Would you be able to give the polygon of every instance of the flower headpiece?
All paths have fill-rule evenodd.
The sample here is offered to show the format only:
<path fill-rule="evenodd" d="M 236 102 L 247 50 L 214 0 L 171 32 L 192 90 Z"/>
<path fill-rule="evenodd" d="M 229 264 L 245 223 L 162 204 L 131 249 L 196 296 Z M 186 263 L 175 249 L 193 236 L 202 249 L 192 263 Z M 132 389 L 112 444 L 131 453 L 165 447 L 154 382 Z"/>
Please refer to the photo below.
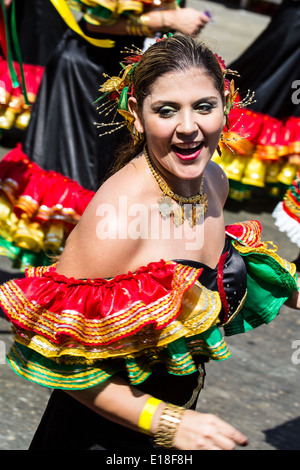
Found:
<path fill-rule="evenodd" d="M 105 103 L 97 108 L 99 110 L 99 114 L 109 115 L 111 112 L 115 111 L 112 121 L 109 123 L 96 123 L 98 128 L 106 126 L 112 126 L 111 130 L 106 132 L 100 136 L 105 134 L 114 132 L 122 127 L 127 126 L 132 135 L 134 132 L 134 116 L 128 111 L 128 97 L 133 95 L 133 87 L 134 71 L 142 56 L 143 52 L 142 50 L 133 46 L 135 49 L 127 49 L 125 52 L 130 54 L 120 64 L 122 68 L 118 76 L 109 77 L 106 73 L 102 76 L 109 79 L 102 84 L 99 90 L 102 94 L 95 102 L 95 104 L 107 96 L 107 99 Z M 118 121 L 116 118 L 118 114 L 122 116 L 123 121 Z"/>
<path fill-rule="evenodd" d="M 108 126 L 112 128 L 99 136 L 110 134 L 125 126 L 126 126 L 134 138 L 135 142 L 139 141 L 141 135 L 137 135 L 134 125 L 134 117 L 130 112 L 128 108 L 128 98 L 133 95 L 134 72 L 143 54 L 142 50 L 132 45 L 133 49 L 126 48 L 125 53 L 129 54 L 120 64 L 122 68 L 119 75 L 111 77 L 105 74 L 103 76 L 108 79 L 101 86 L 99 90 L 102 94 L 95 102 L 96 103 L 106 97 L 106 102 L 98 107 L 99 114 L 106 116 L 114 111 L 114 115 L 112 121 L 108 123 L 96 123 L 98 128 L 102 128 Z M 254 94 L 250 96 L 249 92 L 243 100 L 237 101 L 238 93 L 234 86 L 234 81 L 226 78 L 226 74 L 238 75 L 237 72 L 227 69 L 224 60 L 216 54 L 215 55 L 223 74 L 224 80 L 224 89 L 229 91 L 229 95 L 225 111 L 226 119 L 226 125 L 229 132 L 229 112 L 234 107 L 243 107 L 252 102 Z M 156 41 L 157 42 L 174 35 L 170 33 L 168 36 L 166 35 Z M 122 115 L 122 121 L 118 121 L 117 115 Z"/>

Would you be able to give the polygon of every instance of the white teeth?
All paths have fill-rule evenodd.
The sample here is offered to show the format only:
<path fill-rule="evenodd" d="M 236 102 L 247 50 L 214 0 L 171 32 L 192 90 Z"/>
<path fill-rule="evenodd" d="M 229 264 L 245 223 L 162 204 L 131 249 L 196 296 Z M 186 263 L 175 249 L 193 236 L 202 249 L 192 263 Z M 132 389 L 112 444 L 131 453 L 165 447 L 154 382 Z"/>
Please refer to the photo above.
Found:
<path fill-rule="evenodd" d="M 200 145 L 199 141 L 198 143 L 194 142 L 195 143 L 183 144 L 176 144 L 176 147 L 183 149 L 190 149 L 198 147 Z"/>

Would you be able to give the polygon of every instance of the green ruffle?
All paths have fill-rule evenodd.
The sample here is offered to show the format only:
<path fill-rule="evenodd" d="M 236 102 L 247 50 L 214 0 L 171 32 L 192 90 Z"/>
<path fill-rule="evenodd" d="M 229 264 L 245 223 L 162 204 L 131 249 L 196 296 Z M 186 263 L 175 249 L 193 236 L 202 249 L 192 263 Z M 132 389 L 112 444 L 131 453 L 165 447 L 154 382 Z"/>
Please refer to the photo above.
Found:
<path fill-rule="evenodd" d="M 229 336 L 249 331 L 263 324 L 267 324 L 275 318 L 279 313 L 281 307 L 290 296 L 295 289 L 298 290 L 296 277 L 293 277 L 287 269 L 283 266 L 271 255 L 254 252 L 245 254 L 240 253 L 243 257 L 247 270 L 247 296 L 243 306 L 239 314 L 224 327 L 225 336 Z"/>
<path fill-rule="evenodd" d="M 19 343 L 16 341 L 7 356 L 7 361 L 14 371 L 20 376 L 30 381 L 49 388 L 53 388 L 71 390 L 89 388 L 103 382 L 120 370 L 121 365 L 116 362 L 112 365 L 108 363 L 107 364 L 101 363 L 101 367 L 97 367 L 97 364 L 90 365 L 84 364 L 59 364 L 49 359 Z"/>
<path fill-rule="evenodd" d="M 114 20 L 118 18 L 120 14 L 118 10 L 118 2 L 109 1 L 103 0 L 102 4 L 91 6 L 83 0 L 84 1 L 76 0 L 67 0 L 68 5 L 72 10 L 83 13 L 83 16 L 86 21 L 93 24 L 107 24 L 110 20 Z M 122 14 L 129 15 L 137 10 L 133 6 L 133 2 L 128 2 L 128 8 L 124 2 Z M 142 1 L 138 1 L 135 3 L 141 3 L 139 8 L 142 12 L 143 6 Z"/>
<path fill-rule="evenodd" d="M 194 361 L 195 357 L 204 356 L 203 361 L 212 360 L 223 360 L 229 357 L 230 353 L 218 327 L 212 327 L 204 333 L 188 338 L 179 338 L 163 348 L 145 350 L 143 354 L 127 356 L 122 359 L 112 359 L 88 361 L 83 358 L 79 359 L 70 357 L 61 358 L 57 361 L 48 358 L 20 343 L 16 340 L 7 357 L 8 363 L 17 374 L 28 380 L 50 388 L 67 389 L 71 390 L 88 388 L 104 382 L 113 375 L 126 370 L 129 382 L 133 385 L 138 385 L 145 381 L 152 373 L 155 364 L 163 364 L 169 374 L 179 376 L 187 375 L 197 372 L 197 367 Z"/>
<path fill-rule="evenodd" d="M 92 19 L 96 19 L 99 21 L 103 20 L 105 21 L 111 18 L 112 16 L 112 12 L 108 9 L 103 6 L 98 6 L 95 8 L 87 8 L 84 17 L 89 23 L 90 18 Z"/>
<path fill-rule="evenodd" d="M 72 10 L 83 13 L 85 19 L 89 22 L 90 19 L 94 19 L 98 21 L 104 20 L 104 22 L 112 18 L 112 11 L 108 8 L 107 8 L 103 5 L 97 5 L 92 7 L 88 5 L 83 1 L 77 0 L 67 0 L 67 3 Z"/>

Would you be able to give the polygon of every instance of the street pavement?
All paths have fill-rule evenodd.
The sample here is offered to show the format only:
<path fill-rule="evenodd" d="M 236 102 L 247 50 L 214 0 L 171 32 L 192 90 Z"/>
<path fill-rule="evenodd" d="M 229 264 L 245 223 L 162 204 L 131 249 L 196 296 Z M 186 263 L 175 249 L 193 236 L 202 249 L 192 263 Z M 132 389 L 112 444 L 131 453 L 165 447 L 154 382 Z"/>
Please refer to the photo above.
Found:
<path fill-rule="evenodd" d="M 205 385 L 198 402 L 198 410 L 216 414 L 236 427 L 248 437 L 249 444 L 246 450 L 300 450 L 300 407 L 299 386 L 300 366 L 297 354 L 300 342 L 300 320 L 298 311 L 283 306 L 279 316 L 269 325 L 243 335 L 226 338 L 233 356 L 225 362 L 212 362 L 208 364 Z M 9 324 L 0 316 L 0 450 L 23 450 L 27 449 L 44 410 L 51 391 L 26 381 L 15 375 L 4 361 L 4 352 L 9 350 L 12 340 L 12 336 Z M 235 58 L 256 38 L 269 22 L 268 16 L 250 12 L 221 3 L 197 0 L 191 0 L 186 3 L 200 10 L 208 10 L 213 14 L 214 22 L 206 28 L 203 37 L 228 63 Z M 240 203 L 228 200 L 225 209 L 225 223 L 231 223 L 257 218 L 263 225 L 263 240 L 272 240 L 278 247 L 279 255 L 291 261 L 298 257 L 298 248 L 290 242 L 286 235 L 278 231 L 271 214 L 276 202 L 258 193 L 252 201 Z M 0 282 L 20 274 L 5 257 L 0 262 Z M 8 151 L 3 146 L 0 150 L 0 157 Z"/>

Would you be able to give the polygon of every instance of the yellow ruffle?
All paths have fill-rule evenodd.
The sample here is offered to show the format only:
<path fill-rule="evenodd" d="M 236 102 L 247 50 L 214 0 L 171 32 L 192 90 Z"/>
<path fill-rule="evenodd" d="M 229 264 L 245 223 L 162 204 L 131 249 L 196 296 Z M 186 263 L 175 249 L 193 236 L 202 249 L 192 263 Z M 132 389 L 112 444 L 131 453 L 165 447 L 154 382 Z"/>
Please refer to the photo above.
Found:
<path fill-rule="evenodd" d="M 167 326 L 161 330 L 155 329 L 149 325 L 140 330 L 137 334 L 123 338 L 107 345 L 89 347 L 71 338 L 66 338 L 62 344 L 58 345 L 42 336 L 22 329 L 21 331 L 17 332 L 16 341 L 46 357 L 59 362 L 70 363 L 84 363 L 95 360 L 122 357 L 134 354 L 138 355 L 153 349 L 157 350 L 164 347 L 178 339 L 184 337 L 188 338 L 196 335 L 208 330 L 210 327 L 219 323 L 218 317 L 221 310 L 221 301 L 218 293 L 208 290 L 197 281 L 183 296 L 182 306 L 182 310 L 179 316 Z M 84 332 L 84 334 L 91 334 L 95 326 L 93 321 L 90 325 L 90 332 Z"/>

